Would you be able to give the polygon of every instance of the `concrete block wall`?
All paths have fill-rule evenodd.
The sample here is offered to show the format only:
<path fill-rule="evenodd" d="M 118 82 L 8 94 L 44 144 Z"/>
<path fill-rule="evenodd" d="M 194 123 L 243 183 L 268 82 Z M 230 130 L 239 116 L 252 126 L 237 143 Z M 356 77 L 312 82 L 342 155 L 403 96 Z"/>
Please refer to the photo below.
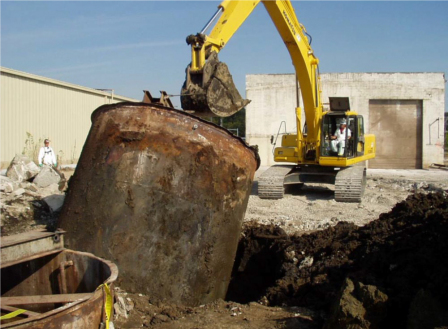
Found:
<path fill-rule="evenodd" d="M 445 103 L 445 78 L 443 73 L 329 73 L 321 75 L 322 89 L 322 97 L 324 108 L 328 106 L 328 97 L 350 97 L 351 109 L 364 116 L 367 130 L 369 126 L 369 100 L 422 100 L 423 106 L 422 128 L 423 168 L 427 168 L 433 163 L 443 163 L 444 155 L 444 131 L 443 127 Z M 246 108 L 246 139 L 250 145 L 259 145 L 261 161 L 262 165 L 273 165 L 272 148 L 269 136 L 277 134 L 281 121 L 286 121 L 288 131 L 295 132 L 295 121 L 296 93 L 295 74 L 280 74 L 278 75 L 246 75 L 246 98 L 253 100 Z M 430 128 L 428 126 L 436 121 Z"/>
<path fill-rule="evenodd" d="M 267 75 L 246 75 L 246 98 L 250 99 L 251 103 L 246 108 L 246 141 L 251 145 L 258 145 L 262 165 L 274 165 L 272 147 L 270 143 L 270 136 L 277 134 L 282 121 L 286 121 L 286 130 L 292 133 L 296 133 L 296 124 L 295 111 L 297 95 L 296 88 L 295 76 L 291 74 L 271 74 Z M 279 140 L 277 145 L 281 146 L 281 140 Z M 281 131 L 284 132 L 284 126 Z"/>

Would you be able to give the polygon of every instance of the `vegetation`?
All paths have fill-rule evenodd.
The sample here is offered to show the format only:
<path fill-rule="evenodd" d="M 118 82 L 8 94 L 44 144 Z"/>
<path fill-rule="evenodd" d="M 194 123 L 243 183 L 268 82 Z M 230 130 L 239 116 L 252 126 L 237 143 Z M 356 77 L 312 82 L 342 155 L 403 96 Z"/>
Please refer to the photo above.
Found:
<path fill-rule="evenodd" d="M 43 142 L 45 138 L 40 137 L 38 141 L 35 141 L 34 137 L 31 133 L 27 132 L 26 133 L 27 137 L 25 141 L 25 145 L 22 151 L 22 154 L 26 156 L 32 160 L 37 164 L 38 164 L 38 157 L 40 148 L 44 145 Z M 59 164 L 63 163 L 64 159 L 64 152 L 60 149 L 57 155 L 57 163 Z M 75 145 L 72 156 L 72 161 L 74 160 L 76 152 L 76 142 Z M 71 162 L 74 163 L 76 162 Z"/>
<path fill-rule="evenodd" d="M 448 132 L 445 132 L 445 145 L 444 143 L 445 147 L 445 151 L 447 151 L 448 153 Z"/>
<path fill-rule="evenodd" d="M 45 139 L 40 138 L 37 142 L 34 140 L 34 136 L 30 133 L 26 132 L 27 137 L 25 141 L 25 145 L 22 151 L 22 154 L 33 160 L 36 163 L 38 163 L 38 156 L 41 145 L 43 145 L 43 140 Z"/>
<path fill-rule="evenodd" d="M 221 126 L 229 130 L 235 135 L 239 136 L 240 137 L 245 137 L 245 108 L 242 109 L 242 110 L 231 116 L 226 118 L 211 118 L 208 121 Z"/>

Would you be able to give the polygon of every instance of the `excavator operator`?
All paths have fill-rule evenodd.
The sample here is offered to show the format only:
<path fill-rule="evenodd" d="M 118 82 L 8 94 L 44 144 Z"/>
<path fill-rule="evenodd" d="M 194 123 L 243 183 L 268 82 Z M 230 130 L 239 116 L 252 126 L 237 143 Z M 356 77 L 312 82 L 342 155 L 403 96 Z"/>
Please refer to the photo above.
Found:
<path fill-rule="evenodd" d="M 340 123 L 340 128 L 336 130 L 335 134 L 331 137 L 332 141 L 331 142 L 331 150 L 334 152 L 338 152 L 338 156 L 343 156 L 344 154 L 346 137 L 347 135 L 347 139 L 351 139 L 351 132 L 349 128 L 347 128 L 347 124 L 345 119 L 342 119 Z"/>

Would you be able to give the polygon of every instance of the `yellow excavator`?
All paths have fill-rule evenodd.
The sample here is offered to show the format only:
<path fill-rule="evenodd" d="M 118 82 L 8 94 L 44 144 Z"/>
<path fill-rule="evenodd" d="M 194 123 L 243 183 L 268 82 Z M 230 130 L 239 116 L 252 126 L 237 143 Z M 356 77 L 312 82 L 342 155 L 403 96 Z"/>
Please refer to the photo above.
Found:
<path fill-rule="evenodd" d="M 375 157 L 376 144 L 374 135 L 364 133 L 364 121 L 362 116 L 351 110 L 348 97 L 332 97 L 329 101 L 331 110 L 323 112 L 318 64 L 319 62 L 310 45 L 305 28 L 297 19 L 294 9 L 290 1 L 225 1 L 220 4 L 217 11 L 199 34 L 187 36 L 187 42 L 191 47 L 191 61 L 186 70 L 186 80 L 181 91 L 181 105 L 184 110 L 203 117 L 217 116 L 222 117 L 230 116 L 245 107 L 250 101 L 242 98 L 235 86 L 226 64 L 219 61 L 218 54 L 258 4 L 262 2 L 290 53 L 303 100 L 303 109 L 306 121 L 302 130 L 302 108 L 296 106 L 297 133 L 282 135 L 282 145 L 274 149 L 274 161 L 284 163 L 295 163 L 272 166 L 259 177 L 258 194 L 260 198 L 279 199 L 284 196 L 285 185 L 311 183 L 320 183 L 335 184 L 335 200 L 345 202 L 360 202 L 365 189 L 366 171 L 362 162 Z M 210 34 L 205 33 L 214 24 Z"/>

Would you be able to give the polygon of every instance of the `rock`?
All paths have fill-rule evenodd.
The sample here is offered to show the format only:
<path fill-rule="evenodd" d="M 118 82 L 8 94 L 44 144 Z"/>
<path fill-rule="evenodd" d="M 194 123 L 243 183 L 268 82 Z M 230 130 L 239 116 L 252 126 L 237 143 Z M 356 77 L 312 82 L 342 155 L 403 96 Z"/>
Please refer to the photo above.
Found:
<path fill-rule="evenodd" d="M 60 176 L 55 170 L 48 166 L 44 166 L 38 175 L 35 177 L 34 182 L 38 187 L 43 188 L 44 188 L 52 184 L 58 184 L 61 178 Z"/>
<path fill-rule="evenodd" d="M 24 188 L 20 188 L 16 190 L 12 193 L 14 194 L 12 195 L 19 196 L 25 193 L 25 189 Z"/>
<path fill-rule="evenodd" d="M 153 325 L 165 322 L 167 322 L 171 319 L 167 316 L 162 314 L 158 314 L 154 315 L 151 321 L 152 326 Z"/>
<path fill-rule="evenodd" d="M 0 176 L 0 191 L 2 191 L 6 193 L 10 193 L 14 191 L 17 187 L 17 183 L 13 182 L 10 178 L 4 176 Z"/>
<path fill-rule="evenodd" d="M 300 264 L 299 267 L 299 269 L 306 267 L 308 267 L 312 266 L 313 262 L 314 262 L 314 258 L 310 256 L 306 256 Z"/>
<path fill-rule="evenodd" d="M 39 172 L 39 168 L 31 159 L 24 155 L 19 155 L 19 154 L 14 157 L 7 170 L 6 174 L 11 180 L 19 182 L 25 181 L 30 179 L 36 176 Z"/>
<path fill-rule="evenodd" d="M 349 328 L 353 329 L 370 328 L 364 319 L 366 311 L 361 302 L 352 295 L 355 289 L 354 284 L 351 280 L 347 278 L 342 288 L 340 295 L 332 309 L 330 317 L 323 328 L 328 329 Z"/>
<path fill-rule="evenodd" d="M 114 312 L 117 317 L 123 317 L 127 319 L 128 318 L 128 314 L 127 314 L 126 310 L 121 307 L 119 302 L 116 302 L 114 305 Z"/>
<path fill-rule="evenodd" d="M 35 198 L 39 198 L 40 196 L 41 195 L 35 192 L 29 191 L 31 190 L 26 190 L 24 194 L 31 197 Z"/>
<path fill-rule="evenodd" d="M 41 200 L 43 201 L 47 204 L 49 208 L 51 213 L 58 211 L 62 208 L 64 202 L 65 196 L 66 195 L 52 195 L 45 197 Z"/>
<path fill-rule="evenodd" d="M 429 191 L 436 192 L 443 192 L 444 190 L 443 188 L 439 187 L 434 184 L 428 184 L 427 190 Z"/>
<path fill-rule="evenodd" d="M 324 327 L 326 329 L 350 328 L 350 329 L 373 328 L 382 328 L 382 322 L 385 318 L 387 314 L 387 304 L 388 296 L 379 290 L 377 287 L 360 283 L 355 284 L 351 279 L 346 278 L 341 290 L 340 294 L 332 308 L 329 318 Z"/>
<path fill-rule="evenodd" d="M 439 301 L 428 291 L 422 289 L 417 292 L 410 305 L 408 316 L 407 329 L 434 328 L 445 328 L 444 325 L 446 326 L 448 322 L 448 315 L 444 309 Z"/>
<path fill-rule="evenodd" d="M 43 188 L 38 191 L 42 198 L 43 198 L 50 195 L 57 194 L 61 194 L 61 192 L 59 190 L 59 185 L 57 184 L 52 184 L 48 186 L 44 188 Z"/>
<path fill-rule="evenodd" d="M 27 189 L 31 184 L 31 183 L 27 181 L 22 181 L 24 182 L 20 182 L 19 185 L 20 188 Z"/>
<path fill-rule="evenodd" d="M 26 189 L 27 189 L 32 192 L 38 192 L 39 190 L 39 189 L 34 183 L 30 183 Z"/>
<path fill-rule="evenodd" d="M 2 191 L 6 193 L 10 193 L 14 191 L 14 188 L 12 183 L 2 183 L 1 188 L 0 186 L 0 191 Z"/>

